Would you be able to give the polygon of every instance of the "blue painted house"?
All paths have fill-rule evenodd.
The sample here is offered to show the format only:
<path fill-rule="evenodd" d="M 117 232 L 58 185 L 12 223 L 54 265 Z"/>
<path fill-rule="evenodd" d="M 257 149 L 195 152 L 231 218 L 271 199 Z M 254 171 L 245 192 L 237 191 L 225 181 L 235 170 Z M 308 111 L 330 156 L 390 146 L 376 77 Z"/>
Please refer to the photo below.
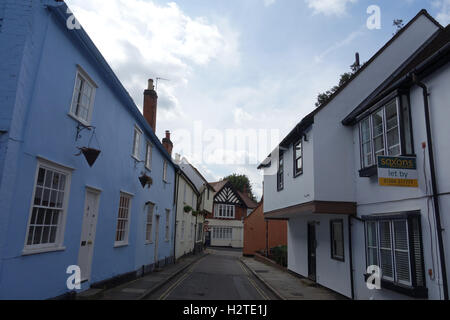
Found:
<path fill-rule="evenodd" d="M 174 199 L 176 165 L 172 162 L 170 134 L 164 139 L 164 147 L 155 134 L 157 97 L 150 80 L 144 95 L 144 117 L 91 40 L 82 28 L 67 28 L 67 20 L 70 16 L 64 3 L 50 0 L 0 0 L 0 299 L 41 299 L 61 296 L 71 291 L 66 282 L 70 274 L 66 273 L 69 266 L 78 265 L 81 269 L 81 291 L 113 279 L 127 278 L 151 271 L 155 266 L 170 263 L 173 258 L 174 218 L 176 210 Z M 95 161 L 91 167 L 87 160 L 93 153 Z M 95 160 L 96 150 L 101 152 Z"/>

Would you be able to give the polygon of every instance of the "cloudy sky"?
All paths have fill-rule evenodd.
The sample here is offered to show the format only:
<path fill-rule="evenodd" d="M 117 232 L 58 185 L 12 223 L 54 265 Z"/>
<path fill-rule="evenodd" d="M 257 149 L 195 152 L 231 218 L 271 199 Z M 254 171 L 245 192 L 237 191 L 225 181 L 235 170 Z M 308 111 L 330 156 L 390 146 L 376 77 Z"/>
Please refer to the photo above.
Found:
<path fill-rule="evenodd" d="M 336 84 L 341 73 L 348 71 L 356 52 L 360 53 L 362 62 L 366 61 L 385 43 L 391 38 L 394 31 L 392 20 L 397 19 L 410 20 L 424 7 L 444 25 L 450 24 L 450 0 L 181 0 L 169 2 L 162 0 L 67 0 L 68 5 L 96 44 L 133 98 L 142 110 L 143 91 L 149 78 L 159 78 L 157 91 L 159 95 L 157 129 L 158 136 L 163 137 L 165 130 L 171 130 L 175 153 L 180 153 L 192 161 L 211 182 L 235 172 L 247 174 L 251 179 L 256 195 L 260 196 L 262 192 L 261 178 L 255 164 L 262 160 L 302 117 L 313 110 L 317 94 Z M 365 24 L 370 15 L 366 11 L 370 5 L 378 5 L 381 10 L 381 29 L 369 30 Z M 257 138 L 257 143 L 244 137 L 252 135 Z"/>

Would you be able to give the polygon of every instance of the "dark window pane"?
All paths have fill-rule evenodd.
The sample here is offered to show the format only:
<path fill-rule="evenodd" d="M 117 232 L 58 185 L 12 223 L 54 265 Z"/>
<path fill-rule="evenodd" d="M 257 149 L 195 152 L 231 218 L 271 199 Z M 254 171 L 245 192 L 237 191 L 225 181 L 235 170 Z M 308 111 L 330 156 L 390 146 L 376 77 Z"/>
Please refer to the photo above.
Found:
<path fill-rule="evenodd" d="M 47 170 L 45 180 L 45 187 L 50 188 L 52 184 L 53 174 L 53 172 Z"/>
<path fill-rule="evenodd" d="M 35 193 L 34 205 L 39 205 L 37 206 L 41 205 L 41 202 L 43 189 L 39 187 L 37 187 Z"/>
<path fill-rule="evenodd" d="M 56 235 L 57 227 L 53 226 L 52 226 L 50 230 L 50 234 L 49 241 L 51 243 L 55 243 L 56 239 Z"/>
<path fill-rule="evenodd" d="M 39 244 L 41 240 L 42 231 L 42 227 L 35 227 L 34 237 L 33 242 L 33 244 Z"/>
<path fill-rule="evenodd" d="M 27 241 L 27 245 L 32 245 L 32 242 L 34 234 L 34 228 L 32 225 L 29 229 L 28 237 Z"/>
<path fill-rule="evenodd" d="M 43 228 L 42 241 L 42 242 L 40 243 L 45 244 L 49 242 L 49 239 L 50 227 L 47 226 Z"/>
<path fill-rule="evenodd" d="M 38 213 L 37 218 L 36 224 L 41 225 L 43 224 L 44 220 L 45 213 L 45 209 L 39 209 Z"/>

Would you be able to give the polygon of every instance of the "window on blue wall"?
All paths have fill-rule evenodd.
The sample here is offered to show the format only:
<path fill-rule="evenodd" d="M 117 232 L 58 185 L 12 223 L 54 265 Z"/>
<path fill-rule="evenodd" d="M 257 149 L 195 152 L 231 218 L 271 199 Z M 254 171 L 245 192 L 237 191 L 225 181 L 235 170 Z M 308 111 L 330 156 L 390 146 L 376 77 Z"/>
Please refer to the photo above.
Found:
<path fill-rule="evenodd" d="M 133 148 L 132 155 L 135 159 L 139 160 L 140 158 L 140 144 L 142 133 L 141 129 L 139 127 L 135 126 L 134 129 Z"/>
<path fill-rule="evenodd" d="M 168 162 L 166 161 L 164 161 L 163 168 L 163 180 L 164 182 L 168 182 L 167 171 Z"/>
<path fill-rule="evenodd" d="M 80 68 L 78 68 L 75 82 L 75 86 L 71 105 L 70 114 L 85 125 L 89 125 L 91 120 L 94 101 L 95 95 L 95 91 L 97 87 L 94 81 L 89 77 L 85 71 Z"/>
<path fill-rule="evenodd" d="M 148 141 L 147 140 L 146 149 L 146 157 L 145 164 L 146 168 L 150 170 L 151 168 L 152 150 L 152 146 L 150 142 Z"/>
<path fill-rule="evenodd" d="M 63 241 L 63 227 L 65 218 L 68 193 L 67 192 L 70 182 L 71 172 L 59 166 L 50 163 L 46 161 L 40 160 L 38 164 L 38 169 L 34 187 L 33 200 L 28 225 L 24 251 L 34 251 L 45 250 L 61 246 Z"/>
<path fill-rule="evenodd" d="M 117 246 L 124 245 L 128 244 L 129 224 L 130 210 L 132 196 L 121 192 L 120 197 L 118 215 L 116 232 L 115 245 Z"/>

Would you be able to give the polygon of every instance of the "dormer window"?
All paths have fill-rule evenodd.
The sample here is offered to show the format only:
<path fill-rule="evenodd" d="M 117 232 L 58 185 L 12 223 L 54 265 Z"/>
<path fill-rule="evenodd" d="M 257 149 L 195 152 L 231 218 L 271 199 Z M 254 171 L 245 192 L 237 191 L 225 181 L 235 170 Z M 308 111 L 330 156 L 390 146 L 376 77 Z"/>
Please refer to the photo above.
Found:
<path fill-rule="evenodd" d="M 409 106 L 406 95 L 402 98 L 398 97 L 392 99 L 374 112 L 365 118 L 359 123 L 360 139 L 361 164 L 362 170 L 376 166 L 378 156 L 391 156 L 412 155 L 411 129 L 409 111 Z"/>

